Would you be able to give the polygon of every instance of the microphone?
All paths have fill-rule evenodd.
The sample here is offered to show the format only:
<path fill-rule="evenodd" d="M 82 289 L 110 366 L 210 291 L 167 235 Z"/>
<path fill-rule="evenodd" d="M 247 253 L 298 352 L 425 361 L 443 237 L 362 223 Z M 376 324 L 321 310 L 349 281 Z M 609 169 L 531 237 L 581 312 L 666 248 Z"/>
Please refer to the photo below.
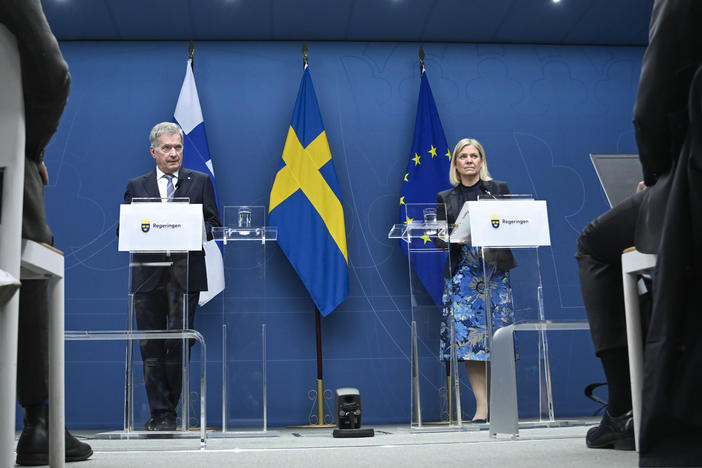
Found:
<path fill-rule="evenodd" d="M 481 183 L 480 188 L 481 191 L 489 196 L 494 199 L 497 200 L 497 198 L 486 188 L 484 184 Z"/>
<path fill-rule="evenodd" d="M 178 180 L 175 186 L 175 189 L 178 190 L 181 186 L 183 183 L 184 179 L 182 178 L 178 178 Z"/>

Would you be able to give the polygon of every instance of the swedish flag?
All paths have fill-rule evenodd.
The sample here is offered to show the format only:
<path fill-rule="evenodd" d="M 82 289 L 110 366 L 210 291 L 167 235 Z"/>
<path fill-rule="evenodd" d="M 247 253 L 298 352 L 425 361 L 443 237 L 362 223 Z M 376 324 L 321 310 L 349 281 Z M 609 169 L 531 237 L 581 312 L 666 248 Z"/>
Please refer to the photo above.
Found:
<path fill-rule="evenodd" d="M 305 67 L 283 153 L 281 165 L 276 175 L 270 195 L 269 210 L 269 225 L 278 227 L 278 243 L 305 285 L 322 315 L 329 315 L 348 295 L 348 259 L 342 198 L 314 89 L 308 67 Z"/>

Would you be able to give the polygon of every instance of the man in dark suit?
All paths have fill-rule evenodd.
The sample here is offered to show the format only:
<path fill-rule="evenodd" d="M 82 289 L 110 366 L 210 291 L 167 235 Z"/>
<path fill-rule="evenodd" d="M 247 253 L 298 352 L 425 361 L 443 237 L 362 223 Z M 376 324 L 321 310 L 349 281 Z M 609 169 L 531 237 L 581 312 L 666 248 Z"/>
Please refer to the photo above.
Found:
<path fill-rule="evenodd" d="M 131 288 L 134 295 L 134 307 L 138 329 L 143 330 L 174 330 L 193 328 L 195 311 L 201 291 L 207 290 L 207 280 L 203 250 L 181 254 L 135 254 Z M 204 221 L 208 240 L 212 239 L 211 228 L 221 226 L 213 186 L 209 176 L 200 172 L 182 168 L 183 148 L 183 131 L 178 125 L 170 122 L 163 122 L 156 125 L 150 132 L 150 152 L 156 163 L 156 169 L 129 181 L 124 196 L 125 203 L 131 203 L 134 198 L 160 198 L 164 203 L 177 198 L 187 198 L 189 203 L 202 205 Z M 182 388 L 182 339 L 167 340 L 141 340 L 140 346 L 144 367 L 144 378 L 151 416 L 145 425 L 145 430 L 176 430 L 176 410 Z M 164 262 L 171 263 L 170 267 L 161 266 Z"/>
<path fill-rule="evenodd" d="M 681 213 L 681 202 L 672 200 L 675 193 L 684 199 L 699 203 L 699 196 L 688 192 L 687 182 L 681 182 L 694 174 L 688 158 L 691 146 L 698 140 L 699 126 L 690 125 L 692 115 L 699 114 L 699 102 L 693 98 L 695 85 L 700 88 L 702 73 L 695 74 L 702 63 L 702 3 L 695 0 L 655 0 L 649 31 L 649 44 L 643 57 L 641 75 L 634 111 L 634 125 L 644 177 L 645 188 L 590 223 L 578 239 L 577 254 L 581 287 L 596 353 L 601 360 L 608 383 L 609 405 L 600 425 L 590 430 L 586 438 L 587 446 L 596 448 L 634 449 L 634 443 L 621 266 L 622 250 L 633 245 L 641 252 L 659 254 L 653 289 L 653 312 L 646 345 L 643 410 L 640 437 L 641 463 L 655 465 L 698 466 L 702 461 L 699 439 L 702 429 L 699 422 L 700 408 L 699 393 L 691 389 L 691 381 L 673 379 L 695 368 L 684 364 L 701 360 L 696 337 L 700 329 L 690 320 L 700 316 L 698 309 L 689 314 L 680 305 L 699 284 L 687 289 L 692 274 L 678 272 L 697 272 L 702 265 L 694 265 L 693 252 L 684 251 L 699 242 L 700 233 L 682 228 L 699 215 L 699 211 L 673 218 L 671 213 Z M 660 268 L 671 263 L 671 248 L 683 249 L 683 262 L 673 261 L 671 273 Z M 697 297 L 690 304 L 700 302 Z"/>
<path fill-rule="evenodd" d="M 44 186 L 48 184 L 48 173 L 43 161 L 45 149 L 56 130 L 68 98 L 70 83 L 68 68 L 45 17 L 39 0 L 3 0 L 0 4 L 0 21 L 16 38 L 20 57 L 26 128 L 24 190 L 23 197 L 22 238 L 53 245 L 53 235 L 47 223 L 44 202 Z M 48 301 L 46 280 L 23 280 L 20 288 L 17 362 L 17 397 L 24 410 L 24 426 L 17 447 L 17 465 L 48 465 Z M 66 429 L 65 436 L 66 461 L 78 461 L 88 459 L 93 453 L 89 445 L 77 440 Z"/>
<path fill-rule="evenodd" d="M 639 436 L 640 466 L 702 466 L 702 406 L 700 376 L 702 365 L 702 341 L 699 336 L 702 319 L 700 312 L 702 275 L 702 31 L 702 2 L 694 0 L 657 0 L 653 7 L 649 43 L 643 63 L 642 76 L 636 103 L 637 135 L 644 173 L 661 174 L 654 186 L 648 189 L 651 207 L 645 217 L 640 216 L 637 228 L 637 249 L 640 242 L 639 231 L 658 233 L 658 258 L 653 283 L 653 306 L 645 347 L 642 415 Z M 655 191 L 660 184 L 663 190 Z"/>

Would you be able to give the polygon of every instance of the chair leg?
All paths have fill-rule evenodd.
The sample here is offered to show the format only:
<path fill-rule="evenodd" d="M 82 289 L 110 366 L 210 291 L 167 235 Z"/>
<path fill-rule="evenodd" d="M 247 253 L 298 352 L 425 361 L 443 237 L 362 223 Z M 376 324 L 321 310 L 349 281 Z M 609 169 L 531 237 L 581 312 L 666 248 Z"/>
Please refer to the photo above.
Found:
<path fill-rule="evenodd" d="M 626 322 L 627 344 L 629 359 L 634 430 L 635 445 L 638 452 L 638 441 L 641 416 L 641 406 L 643 375 L 643 340 L 641 330 L 641 321 L 640 317 L 637 284 L 637 272 L 627 271 L 626 265 L 624 265 L 623 272 L 623 281 Z"/>

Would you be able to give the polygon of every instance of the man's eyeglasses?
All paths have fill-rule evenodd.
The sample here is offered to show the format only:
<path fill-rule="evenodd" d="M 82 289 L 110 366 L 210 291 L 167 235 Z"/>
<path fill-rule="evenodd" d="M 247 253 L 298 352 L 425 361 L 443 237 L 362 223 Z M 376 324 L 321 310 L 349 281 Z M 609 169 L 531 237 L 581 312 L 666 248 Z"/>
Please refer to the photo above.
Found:
<path fill-rule="evenodd" d="M 175 145 L 163 145 L 159 147 L 159 150 L 164 153 L 169 153 L 172 149 L 176 151 L 178 153 L 182 152 L 183 148 L 183 145 L 179 144 Z"/>

